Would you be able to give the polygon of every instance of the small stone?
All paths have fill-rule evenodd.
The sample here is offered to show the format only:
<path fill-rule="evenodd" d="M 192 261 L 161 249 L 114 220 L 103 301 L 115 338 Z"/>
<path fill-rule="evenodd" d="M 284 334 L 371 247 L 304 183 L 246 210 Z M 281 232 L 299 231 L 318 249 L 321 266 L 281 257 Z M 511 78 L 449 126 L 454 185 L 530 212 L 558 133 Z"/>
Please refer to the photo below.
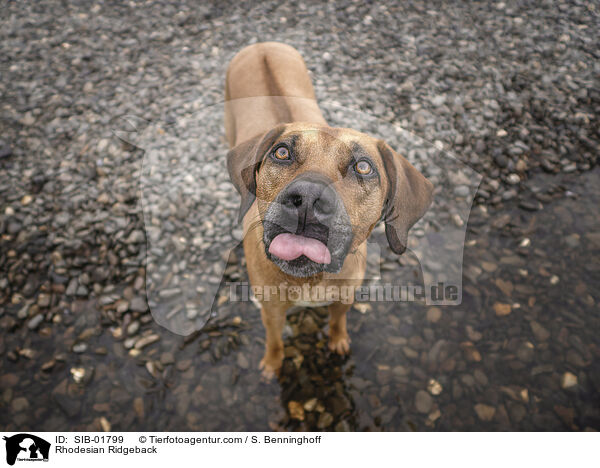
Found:
<path fill-rule="evenodd" d="M 395 346 L 403 346 L 407 344 L 407 339 L 404 337 L 395 336 L 391 336 L 387 338 L 387 342 L 392 345 Z"/>
<path fill-rule="evenodd" d="M 464 222 L 460 215 L 456 213 L 452 215 L 451 218 L 455 226 L 460 227 L 464 226 Z"/>
<path fill-rule="evenodd" d="M 120 299 L 122 300 L 118 300 L 115 304 L 117 313 L 122 314 L 123 314 L 129 310 L 130 305 L 128 301 L 126 300 Z"/>
<path fill-rule="evenodd" d="M 81 408 L 81 401 L 78 399 L 66 394 L 53 393 L 53 397 L 58 407 L 70 418 L 74 418 L 80 414 Z"/>
<path fill-rule="evenodd" d="M 518 194 L 517 190 L 512 188 L 507 190 L 501 195 L 502 200 L 507 201 L 514 199 Z"/>
<path fill-rule="evenodd" d="M 244 353 L 239 353 L 237 357 L 237 364 L 240 368 L 244 369 L 248 369 L 249 367 L 249 362 L 247 358 Z"/>
<path fill-rule="evenodd" d="M 438 107 L 443 105 L 446 101 L 446 95 L 440 94 L 441 95 L 436 95 L 430 98 L 430 100 L 433 106 Z"/>
<path fill-rule="evenodd" d="M 300 333 L 310 335 L 317 333 L 319 331 L 319 327 L 315 321 L 310 315 L 306 315 L 299 328 Z"/>
<path fill-rule="evenodd" d="M 158 375 L 158 369 L 155 362 L 151 360 L 146 362 L 145 367 L 149 374 L 155 379 Z"/>
<path fill-rule="evenodd" d="M 495 163 L 501 168 L 506 168 L 508 165 L 508 160 L 507 156 L 501 153 L 495 155 L 494 158 Z"/>
<path fill-rule="evenodd" d="M 103 204 L 107 204 L 110 202 L 110 198 L 108 194 L 105 192 L 104 192 L 100 194 L 96 200 L 98 203 Z"/>
<path fill-rule="evenodd" d="M 317 406 L 318 402 L 318 399 L 316 398 L 312 398 L 305 402 L 304 406 L 303 406 L 306 411 L 314 411 Z"/>
<path fill-rule="evenodd" d="M 17 385 L 19 381 L 19 377 L 15 374 L 6 374 L 1 376 L 0 377 L 0 388 L 6 388 L 13 387 Z"/>
<path fill-rule="evenodd" d="M 436 409 L 428 415 L 428 420 L 433 423 L 434 422 L 441 417 L 441 411 L 438 409 Z"/>
<path fill-rule="evenodd" d="M 549 331 L 539 323 L 536 321 L 531 321 L 530 324 L 531 329 L 537 341 L 545 341 L 549 339 L 551 335 Z"/>
<path fill-rule="evenodd" d="M 74 296 L 76 293 L 79 285 L 78 282 L 77 278 L 72 278 L 69 282 L 69 283 L 66 289 L 65 294 L 69 296 Z"/>
<path fill-rule="evenodd" d="M 183 372 L 190 368 L 192 364 L 192 360 L 190 359 L 186 359 L 184 360 L 178 361 L 175 367 L 178 371 Z"/>
<path fill-rule="evenodd" d="M 28 126 L 30 126 L 34 124 L 36 120 L 35 119 L 31 112 L 27 112 L 20 121 L 23 125 Z"/>
<path fill-rule="evenodd" d="M 232 320 L 232 324 L 235 326 L 237 326 L 241 325 L 243 321 L 241 317 L 239 316 L 235 316 Z"/>
<path fill-rule="evenodd" d="M 527 169 L 527 164 L 524 160 L 520 159 L 516 162 L 515 169 L 519 172 L 525 172 Z"/>
<path fill-rule="evenodd" d="M 329 412 L 322 412 L 318 420 L 317 425 L 318 429 L 325 429 L 330 426 L 333 422 L 334 418 Z"/>
<path fill-rule="evenodd" d="M 496 286 L 507 296 L 510 297 L 514 288 L 514 286 L 510 281 L 506 281 L 498 277 L 495 281 Z"/>
<path fill-rule="evenodd" d="M 372 306 L 370 304 L 366 303 L 355 303 L 353 306 L 356 310 L 363 314 L 365 314 L 371 311 L 372 310 Z"/>
<path fill-rule="evenodd" d="M 72 374 L 73 379 L 76 383 L 80 383 L 84 380 L 86 376 L 86 372 L 85 368 L 81 367 L 76 367 L 78 368 L 71 368 L 70 370 L 71 376 Z"/>
<path fill-rule="evenodd" d="M 55 359 L 51 359 L 51 360 L 46 362 L 41 365 L 41 370 L 47 372 L 51 370 L 55 365 L 56 364 L 56 360 Z"/>
<path fill-rule="evenodd" d="M 289 401 L 288 404 L 288 408 L 290 415 L 291 418 L 299 421 L 303 421 L 305 417 L 304 409 L 301 403 L 300 403 L 296 401 Z"/>
<path fill-rule="evenodd" d="M 506 316 L 510 314 L 512 310 L 512 308 L 510 304 L 509 304 L 497 302 L 493 304 L 493 308 L 497 316 Z"/>
<path fill-rule="evenodd" d="M 409 374 L 409 371 L 405 366 L 399 365 L 392 368 L 392 373 L 396 376 L 401 377 L 405 376 Z"/>
<path fill-rule="evenodd" d="M 514 173 L 512 173 L 508 175 L 507 180 L 509 184 L 514 185 L 518 184 L 521 180 L 519 175 Z"/>
<path fill-rule="evenodd" d="M 24 348 L 20 350 L 19 351 L 19 355 L 24 357 L 28 359 L 32 359 L 35 357 L 35 353 L 33 349 L 29 348 Z"/>
<path fill-rule="evenodd" d="M 143 399 L 140 397 L 136 397 L 133 401 L 134 412 L 139 420 L 143 420 L 145 415 L 144 404 Z"/>
<path fill-rule="evenodd" d="M 147 346 L 154 343 L 160 339 L 161 338 L 157 335 L 153 334 L 154 335 L 149 335 L 142 338 L 137 341 L 134 346 L 136 350 L 142 349 Z"/>
<path fill-rule="evenodd" d="M 578 380 L 576 376 L 570 372 L 566 372 L 562 375 L 561 382 L 561 388 L 566 389 L 574 387 L 578 384 Z"/>
<path fill-rule="evenodd" d="M 27 399 L 24 397 L 17 397 L 12 401 L 11 406 L 12 411 L 16 413 L 16 412 L 20 412 L 25 410 L 29 407 L 29 403 Z"/>
<path fill-rule="evenodd" d="M 51 296 L 48 294 L 42 293 L 38 295 L 37 304 L 40 307 L 47 307 L 49 306 L 51 301 Z"/>
<path fill-rule="evenodd" d="M 130 244 L 134 244 L 141 243 L 145 241 L 145 236 L 142 230 L 135 230 L 130 233 L 130 234 L 125 241 L 125 243 Z"/>
<path fill-rule="evenodd" d="M 436 380 L 434 379 L 430 379 L 428 383 L 428 387 L 427 388 L 430 394 L 434 395 L 434 396 L 438 395 L 442 392 L 443 388 L 441 384 Z"/>
<path fill-rule="evenodd" d="M 579 246 L 580 242 L 580 238 L 579 234 L 574 233 L 565 237 L 565 242 L 569 248 L 575 248 Z"/>
<path fill-rule="evenodd" d="M 136 320 L 129 324 L 127 328 L 127 334 L 131 336 L 132 335 L 134 335 L 139 331 L 140 327 L 140 322 Z"/>
<path fill-rule="evenodd" d="M 419 390 L 415 396 L 415 406 L 418 412 L 424 414 L 429 413 L 431 409 L 433 404 L 433 400 L 431 396 L 427 392 L 423 390 Z"/>
<path fill-rule="evenodd" d="M 470 190 L 468 186 L 464 185 L 459 185 L 454 188 L 454 194 L 458 197 L 460 197 L 465 198 L 469 196 L 470 192 Z"/>
<path fill-rule="evenodd" d="M 471 344 L 469 345 L 464 347 L 465 356 L 467 360 L 475 362 L 480 362 L 482 359 L 481 353 Z"/>
<path fill-rule="evenodd" d="M 494 407 L 484 404 L 476 404 L 474 407 L 476 413 L 480 420 L 485 421 L 491 421 L 496 413 L 496 409 Z"/>
<path fill-rule="evenodd" d="M 134 297 L 131 301 L 131 302 L 129 306 L 130 310 L 136 312 L 145 312 L 147 309 L 147 305 L 146 300 L 142 297 Z"/>
<path fill-rule="evenodd" d="M 82 353 L 84 353 L 87 349 L 87 344 L 85 343 L 77 343 L 72 347 L 72 351 L 79 354 Z"/>
<path fill-rule="evenodd" d="M 346 420 L 342 420 L 337 423 L 334 428 L 335 432 L 349 432 L 351 431 L 351 427 L 350 426 Z"/>
<path fill-rule="evenodd" d="M 557 275 L 552 275 L 549 281 L 551 285 L 555 285 L 559 283 L 560 279 Z"/>
<path fill-rule="evenodd" d="M 27 325 L 30 330 L 34 330 L 40 325 L 44 318 L 43 314 L 39 314 L 30 319 L 30 320 Z"/>
<path fill-rule="evenodd" d="M 567 362 L 577 367 L 583 367 L 587 365 L 585 360 L 583 358 L 578 352 L 573 349 L 567 350 L 566 361 Z"/>
<path fill-rule="evenodd" d="M 28 317 L 31 305 L 28 303 L 26 303 L 22 308 L 21 307 L 17 313 L 17 318 L 21 319 L 22 320 Z"/>
<path fill-rule="evenodd" d="M 111 430 L 111 424 L 104 416 L 100 418 L 100 425 L 103 431 L 106 432 L 110 432 Z"/>
<path fill-rule="evenodd" d="M 528 238 L 523 238 L 519 244 L 519 247 L 524 248 L 526 248 L 530 246 L 531 244 L 531 240 Z"/>
<path fill-rule="evenodd" d="M 175 358 L 173 353 L 169 352 L 163 352 L 160 358 L 160 362 L 164 365 L 169 365 L 174 363 L 175 362 Z"/>
<path fill-rule="evenodd" d="M 426 317 L 428 322 L 432 323 L 436 323 L 441 319 L 442 315 L 442 310 L 437 307 L 432 307 L 427 310 Z"/>

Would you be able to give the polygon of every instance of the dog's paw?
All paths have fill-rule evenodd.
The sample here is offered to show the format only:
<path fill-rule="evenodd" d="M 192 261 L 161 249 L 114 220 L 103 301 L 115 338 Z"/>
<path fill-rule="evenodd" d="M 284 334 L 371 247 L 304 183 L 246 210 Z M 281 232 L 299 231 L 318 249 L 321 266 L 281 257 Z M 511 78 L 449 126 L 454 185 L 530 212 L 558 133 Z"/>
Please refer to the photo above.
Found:
<path fill-rule="evenodd" d="M 350 352 L 350 337 L 346 334 L 342 334 L 334 336 L 330 336 L 328 347 L 329 347 L 330 351 L 338 354 L 343 356 Z"/>
<path fill-rule="evenodd" d="M 278 375 L 281 368 L 282 362 L 282 358 L 268 356 L 266 354 L 260 362 L 259 367 L 261 371 L 261 375 L 264 380 L 269 381 L 273 379 Z"/>

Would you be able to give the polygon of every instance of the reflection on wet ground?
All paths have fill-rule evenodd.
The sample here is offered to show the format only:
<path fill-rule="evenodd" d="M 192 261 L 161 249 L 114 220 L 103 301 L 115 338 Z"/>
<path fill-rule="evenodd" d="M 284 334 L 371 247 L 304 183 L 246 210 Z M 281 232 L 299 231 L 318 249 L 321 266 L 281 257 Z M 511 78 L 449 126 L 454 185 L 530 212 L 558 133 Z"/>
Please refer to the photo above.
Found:
<path fill-rule="evenodd" d="M 463 305 L 433 308 L 420 303 L 369 303 L 353 308 L 348 317 L 353 353 L 344 359 L 327 351 L 325 317 L 319 309 L 291 313 L 286 330 L 284 366 L 279 381 L 263 382 L 257 369 L 263 349 L 263 330 L 258 310 L 252 303 L 228 302 L 226 288 L 218 302 L 218 318 L 201 331 L 184 339 L 155 325 L 148 313 L 116 330 L 99 314 L 104 305 L 84 300 L 73 302 L 61 321 L 42 325 L 36 334 L 4 314 L 0 319 L 8 332 L 0 340 L 0 426 L 5 430 L 261 430 L 558 430 L 600 428 L 600 319 L 598 312 L 600 233 L 600 173 L 597 169 L 582 175 L 539 176 L 528 183 L 532 202 L 504 206 L 501 210 L 475 208 L 471 215 L 465 251 Z M 382 280 L 391 282 L 398 276 L 398 260 L 389 255 L 381 266 Z M 242 254 L 238 251 L 228 269 L 228 280 L 244 279 Z M 130 340 L 140 326 L 147 328 L 142 339 Z M 127 297 L 132 291 L 116 291 Z"/>

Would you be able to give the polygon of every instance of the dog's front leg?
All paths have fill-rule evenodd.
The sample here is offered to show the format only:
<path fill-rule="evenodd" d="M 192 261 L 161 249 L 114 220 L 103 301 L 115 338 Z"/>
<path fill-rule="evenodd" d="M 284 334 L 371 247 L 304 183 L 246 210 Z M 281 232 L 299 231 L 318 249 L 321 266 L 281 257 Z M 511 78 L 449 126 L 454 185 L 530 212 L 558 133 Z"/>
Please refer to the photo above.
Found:
<path fill-rule="evenodd" d="M 329 349 L 337 354 L 344 355 L 348 353 L 350 349 L 350 340 L 346 326 L 346 314 L 353 304 L 345 304 L 341 302 L 335 302 L 329 306 L 330 317 L 329 328 Z"/>
<path fill-rule="evenodd" d="M 287 303 L 279 302 L 269 302 L 263 304 L 261 311 L 261 316 L 266 332 L 265 353 L 260 363 L 260 367 L 263 377 L 269 379 L 279 372 L 284 357 L 283 346 L 282 333 L 286 318 Z"/>

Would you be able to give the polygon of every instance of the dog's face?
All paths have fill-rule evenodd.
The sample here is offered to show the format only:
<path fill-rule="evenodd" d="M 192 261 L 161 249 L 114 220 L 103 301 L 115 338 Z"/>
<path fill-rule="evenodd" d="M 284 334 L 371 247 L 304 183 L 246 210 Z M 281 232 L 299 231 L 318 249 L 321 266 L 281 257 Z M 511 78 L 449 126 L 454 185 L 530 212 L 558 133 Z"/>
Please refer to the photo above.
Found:
<path fill-rule="evenodd" d="M 405 160 L 391 150 L 385 143 L 357 131 L 302 123 L 292 123 L 278 126 L 266 134 L 236 147 L 228 155 L 228 166 L 232 180 L 242 195 L 241 216 L 245 214 L 256 199 L 263 230 L 263 242 L 266 255 L 286 274 L 298 277 L 308 277 L 324 271 L 334 273 L 340 272 L 347 255 L 363 244 L 382 215 L 386 220 L 386 232 L 390 245 L 395 252 L 402 253 L 405 249 L 408 229 L 423 215 L 431 200 L 432 185 Z"/>

